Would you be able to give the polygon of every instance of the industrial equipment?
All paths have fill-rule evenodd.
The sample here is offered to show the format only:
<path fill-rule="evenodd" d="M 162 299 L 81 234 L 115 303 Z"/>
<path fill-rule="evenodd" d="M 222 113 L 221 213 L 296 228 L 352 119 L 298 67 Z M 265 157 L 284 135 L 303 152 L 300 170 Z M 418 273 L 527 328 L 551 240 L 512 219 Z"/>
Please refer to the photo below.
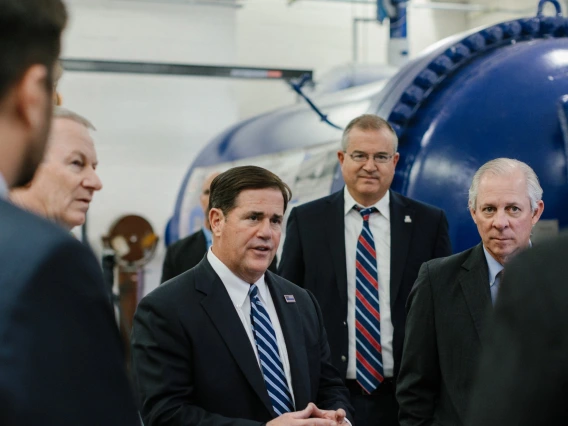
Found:
<path fill-rule="evenodd" d="M 374 83 L 318 97 L 314 102 L 331 122 L 343 128 L 356 115 L 369 112 L 387 118 L 399 135 L 400 159 L 392 189 L 408 196 L 443 208 L 448 217 L 454 251 L 461 251 L 479 242 L 479 236 L 467 208 L 467 191 L 475 170 L 486 161 L 499 157 L 516 158 L 529 164 L 539 176 L 544 192 L 545 211 L 534 233 L 534 239 L 557 232 L 558 228 L 568 227 L 568 19 L 563 18 L 558 1 L 544 0 L 539 3 L 537 16 L 505 22 L 452 37 L 439 42 L 406 65 L 386 83 Z M 292 189 L 309 174 L 309 168 L 327 170 L 340 141 L 342 131 L 324 122 L 305 104 L 281 109 L 238 123 L 215 138 L 197 157 L 183 181 L 169 229 L 168 240 L 175 240 L 191 232 L 197 204 L 192 201 L 200 178 L 216 168 L 223 170 L 234 164 L 248 163 L 273 166 L 273 171 L 284 174 Z M 335 173 L 323 173 L 316 178 L 322 196 L 342 187 L 341 174 Z M 542 9 L 547 1 L 556 7 L 556 16 L 543 16 Z M 307 196 L 295 201 L 302 202 L 311 198 Z M 325 166 L 317 165 L 320 158 Z"/>

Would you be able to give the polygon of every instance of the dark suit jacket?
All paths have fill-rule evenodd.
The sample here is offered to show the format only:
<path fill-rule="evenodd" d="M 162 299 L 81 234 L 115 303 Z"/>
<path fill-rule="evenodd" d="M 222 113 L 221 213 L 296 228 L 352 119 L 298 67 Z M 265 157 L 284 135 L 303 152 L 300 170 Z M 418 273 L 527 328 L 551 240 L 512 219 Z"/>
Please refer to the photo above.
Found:
<path fill-rule="evenodd" d="M 170 245 L 167 249 L 162 271 L 161 284 L 178 275 L 196 266 L 203 258 L 207 251 L 207 245 L 205 235 L 202 229 Z M 276 255 L 269 267 L 269 271 L 276 272 L 276 264 L 277 260 Z"/>
<path fill-rule="evenodd" d="M 311 291 L 316 297 L 322 309 L 325 326 L 328 331 L 333 364 L 345 380 L 348 354 L 347 307 L 347 282 L 344 227 L 344 199 L 342 190 L 329 196 L 294 208 L 289 217 L 281 262 L 279 266 L 279 275 Z M 402 350 L 406 317 L 405 303 L 422 263 L 431 259 L 451 254 L 451 247 L 446 216 L 442 210 L 413 200 L 391 191 L 390 197 L 391 249 L 391 267 L 390 290 L 391 316 L 394 329 L 393 343 L 394 373 L 398 372 Z M 404 221 L 408 215 L 411 223 Z"/>
<path fill-rule="evenodd" d="M 482 246 L 481 243 L 473 248 L 447 258 L 432 260 L 422 266 L 417 280 L 408 300 L 408 313 L 403 355 L 397 386 L 397 397 L 400 407 L 399 421 L 401 426 L 420 425 L 436 425 L 459 426 L 464 424 L 471 389 L 481 349 L 485 319 L 492 307 L 488 276 L 488 269 Z"/>
<path fill-rule="evenodd" d="M 494 319 L 487 334 L 489 338 L 480 362 L 479 380 L 473 391 L 469 426 L 491 426 L 512 425 L 516 426 L 551 425 L 568 425 L 568 365 L 567 361 L 568 345 L 568 233 L 564 233 L 561 237 L 528 250 L 511 261 L 506 267 L 494 313 Z"/>
<path fill-rule="evenodd" d="M 259 425 L 276 417 L 271 404 L 253 348 L 225 287 L 205 257 L 197 266 L 161 286 L 142 299 L 135 314 L 132 337 L 132 368 L 145 426 L 165 425 L 176 426 L 199 425 Z M 352 409 L 348 401 L 348 393 L 342 383 L 338 373 L 329 362 L 329 347 L 319 308 L 311 294 L 268 271 L 265 277 L 279 317 L 289 356 L 294 396 L 297 409 L 304 409 L 310 400 L 323 409 L 344 408 L 351 420 Z M 295 296 L 296 303 L 285 303 L 284 294 Z"/>
<path fill-rule="evenodd" d="M 82 244 L 54 225 L 0 199 L 0 424 L 4 426 L 52 425 L 65 426 L 135 425 L 139 423 L 124 365 L 122 346 L 110 304 L 104 286 L 101 270 L 92 254 Z"/>

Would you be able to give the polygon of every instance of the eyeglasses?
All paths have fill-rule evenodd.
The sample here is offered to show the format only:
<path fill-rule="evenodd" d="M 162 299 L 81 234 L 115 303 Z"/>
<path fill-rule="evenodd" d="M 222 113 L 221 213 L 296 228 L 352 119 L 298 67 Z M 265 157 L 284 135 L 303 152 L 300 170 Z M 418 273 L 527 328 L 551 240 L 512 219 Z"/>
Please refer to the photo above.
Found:
<path fill-rule="evenodd" d="M 358 163 L 366 163 L 369 159 L 370 155 L 366 153 L 357 152 L 348 154 L 352 160 Z M 381 153 L 373 155 L 373 161 L 376 163 L 386 163 L 397 154 L 395 153 L 391 155 Z"/>

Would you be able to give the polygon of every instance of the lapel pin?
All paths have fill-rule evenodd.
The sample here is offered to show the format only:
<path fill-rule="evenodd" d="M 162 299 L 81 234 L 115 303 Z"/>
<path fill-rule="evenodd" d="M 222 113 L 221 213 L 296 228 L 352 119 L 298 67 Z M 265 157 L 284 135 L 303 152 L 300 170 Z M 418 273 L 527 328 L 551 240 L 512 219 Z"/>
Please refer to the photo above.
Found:
<path fill-rule="evenodd" d="M 286 303 L 296 303 L 296 301 L 294 295 L 284 295 L 284 300 L 285 298 Z"/>
<path fill-rule="evenodd" d="M 405 215 L 404 222 L 407 223 L 412 223 L 412 220 L 410 216 L 409 215 Z"/>

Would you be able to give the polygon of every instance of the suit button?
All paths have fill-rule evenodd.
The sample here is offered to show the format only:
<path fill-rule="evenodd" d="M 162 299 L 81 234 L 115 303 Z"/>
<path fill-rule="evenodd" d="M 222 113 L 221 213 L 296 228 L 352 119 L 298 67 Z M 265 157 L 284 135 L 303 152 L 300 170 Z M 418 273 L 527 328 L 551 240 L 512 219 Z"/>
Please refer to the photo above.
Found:
<path fill-rule="evenodd" d="M 345 320 L 343 323 L 344 326 L 347 326 L 347 324 Z"/>
<path fill-rule="evenodd" d="M 346 362 L 347 358 L 347 357 L 343 355 L 342 357 L 341 355 L 341 358 L 342 362 Z"/>

